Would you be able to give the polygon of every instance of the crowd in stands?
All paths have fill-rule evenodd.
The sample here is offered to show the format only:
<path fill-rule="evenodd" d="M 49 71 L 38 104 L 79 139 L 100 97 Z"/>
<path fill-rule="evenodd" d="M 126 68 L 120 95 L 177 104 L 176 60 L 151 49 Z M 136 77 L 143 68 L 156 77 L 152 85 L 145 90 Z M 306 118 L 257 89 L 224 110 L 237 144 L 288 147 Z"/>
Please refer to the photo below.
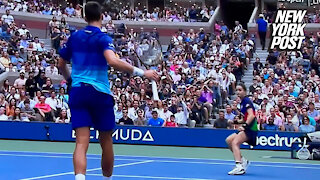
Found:
<path fill-rule="evenodd" d="M 320 89 L 319 69 L 320 57 L 320 36 L 312 33 L 306 35 L 301 51 L 284 52 L 280 52 L 275 49 L 271 50 L 266 60 L 266 64 L 261 63 L 258 56 L 253 64 L 254 68 L 253 76 L 254 74 L 253 84 L 249 89 L 252 99 L 257 110 L 257 118 L 260 129 L 269 130 L 312 132 L 319 129 L 320 117 L 320 105 L 319 101 Z"/>
<path fill-rule="evenodd" d="M 162 10 L 159 8 L 154 8 L 153 11 L 149 12 L 146 7 L 141 8 L 137 7 L 131 10 L 128 6 L 122 8 L 115 11 L 105 12 L 105 17 L 104 17 L 106 21 L 115 20 L 145 21 L 160 21 L 183 22 L 208 22 L 210 18 L 214 13 L 214 9 L 213 6 L 208 7 L 204 6 L 202 7 L 195 4 L 188 8 L 177 7 L 179 6 L 166 7 Z M 80 4 L 76 4 L 68 3 L 66 7 L 63 7 L 57 4 L 55 4 L 49 1 L 44 1 L 36 0 L 32 1 L 22 0 L 16 1 L 10 0 L 0 1 L 0 8 L 9 10 L 41 14 L 45 15 L 49 15 L 66 17 L 70 17 L 83 18 L 82 10 L 82 6 Z"/>
<path fill-rule="evenodd" d="M 305 22 L 303 23 L 320 23 L 320 14 L 319 9 L 317 9 L 313 12 L 308 12 L 305 16 L 303 21 Z"/>
<path fill-rule="evenodd" d="M 239 22 L 235 22 L 235 28 L 229 28 L 220 20 L 214 27 L 214 33 L 205 32 L 202 28 L 198 30 L 191 29 L 188 31 L 178 30 L 172 37 L 164 56 L 164 61 L 154 68 L 161 76 L 158 86 L 160 101 L 153 101 L 151 84 L 149 80 L 116 71 L 110 67 L 109 76 L 115 103 L 115 110 L 116 122 L 121 125 L 185 127 L 201 126 L 209 124 L 215 128 L 224 128 L 235 129 L 242 123 L 242 117 L 239 111 L 240 105 L 240 99 L 234 96 L 236 83 L 240 82 L 253 56 L 255 49 L 255 40 L 254 36 L 249 35 Z M 1 19 L 1 52 L 0 63 L 2 71 L 19 72 L 20 76 L 12 84 L 7 79 L 0 90 L 0 120 L 31 121 L 45 121 L 61 123 L 69 123 L 71 115 L 68 105 L 67 85 L 65 81 L 54 85 L 50 77 L 60 74 L 57 68 L 58 52 L 70 35 L 70 30 L 67 34 L 67 22 L 50 21 L 53 43 L 55 34 L 59 34 L 58 48 L 47 50 L 37 37 L 31 35 L 25 25 L 17 27 L 9 10 Z M 266 64 L 262 64 L 258 57 L 254 63 L 254 75 L 253 84 L 248 90 L 256 109 L 257 118 L 260 130 L 270 130 L 312 132 L 319 128 L 320 110 L 320 94 L 319 63 L 320 57 L 319 36 L 311 34 L 306 37 L 301 51 L 293 52 L 279 52 L 275 49 L 269 53 Z M 122 60 L 137 66 L 141 66 L 137 57 L 149 48 L 148 39 L 153 38 L 160 38 L 156 28 L 151 32 L 145 32 L 142 27 L 138 33 L 132 29 L 128 31 L 121 29 L 122 36 L 113 36 L 117 53 Z M 111 24 L 103 29 L 112 36 L 116 28 Z"/>
<path fill-rule="evenodd" d="M 165 7 L 164 11 L 159 9 L 161 8 L 156 8 L 151 12 L 149 12 L 146 8 L 144 9 L 140 9 L 137 7 L 134 9 L 127 8 L 125 7 L 120 10 L 116 15 L 115 19 L 119 20 L 142 21 L 159 21 L 182 22 L 208 22 L 210 18 L 214 13 L 214 9 L 213 6 L 208 7 L 204 6 L 202 7 L 195 4 L 196 5 L 193 5 L 189 8 L 178 8 L 177 6 L 171 7 Z M 106 19 L 110 19 L 112 18 L 108 13 Z"/>

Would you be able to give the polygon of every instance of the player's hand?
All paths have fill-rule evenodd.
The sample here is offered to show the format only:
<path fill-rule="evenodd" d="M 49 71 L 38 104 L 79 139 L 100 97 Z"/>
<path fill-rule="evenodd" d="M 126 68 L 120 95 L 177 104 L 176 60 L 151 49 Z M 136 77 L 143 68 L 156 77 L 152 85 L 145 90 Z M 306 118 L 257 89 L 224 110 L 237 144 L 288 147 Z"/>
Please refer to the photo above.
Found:
<path fill-rule="evenodd" d="M 238 127 L 238 131 L 244 131 L 245 130 L 244 127 L 240 126 Z"/>
<path fill-rule="evenodd" d="M 153 70 L 147 70 L 144 72 L 144 76 L 149 79 L 152 80 L 153 80 L 157 81 L 159 78 L 159 76 L 157 72 Z"/>

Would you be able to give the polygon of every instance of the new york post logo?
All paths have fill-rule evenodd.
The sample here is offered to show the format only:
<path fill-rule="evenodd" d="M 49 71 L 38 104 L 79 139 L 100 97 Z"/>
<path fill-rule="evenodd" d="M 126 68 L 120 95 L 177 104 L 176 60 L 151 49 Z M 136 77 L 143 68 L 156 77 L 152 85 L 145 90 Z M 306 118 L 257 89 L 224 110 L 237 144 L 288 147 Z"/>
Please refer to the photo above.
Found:
<path fill-rule="evenodd" d="M 292 10 L 284 9 L 286 10 L 279 9 L 275 17 L 274 23 L 272 23 L 271 30 L 271 35 L 272 37 L 271 42 L 269 47 L 269 51 L 275 48 L 279 51 L 296 51 L 300 49 L 305 38 L 304 31 L 306 24 L 303 23 L 303 19 L 307 12 L 307 10 Z"/>

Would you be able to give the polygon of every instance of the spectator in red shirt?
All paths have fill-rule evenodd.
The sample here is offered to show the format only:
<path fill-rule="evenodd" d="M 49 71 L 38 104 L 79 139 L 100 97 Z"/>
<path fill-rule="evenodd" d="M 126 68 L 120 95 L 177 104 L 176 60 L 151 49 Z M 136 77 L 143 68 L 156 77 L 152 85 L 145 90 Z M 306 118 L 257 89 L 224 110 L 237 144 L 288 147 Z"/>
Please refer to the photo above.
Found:
<path fill-rule="evenodd" d="M 40 114 L 44 117 L 45 121 L 54 121 L 55 117 L 54 118 L 53 112 L 49 104 L 46 104 L 45 101 L 46 100 L 45 96 L 42 95 L 40 98 L 39 103 L 36 104 L 35 107 L 36 108 L 39 110 Z"/>
<path fill-rule="evenodd" d="M 163 126 L 166 127 L 178 127 L 178 125 L 175 121 L 175 116 L 173 115 L 171 115 L 170 118 L 168 118 L 167 122 L 166 120 Z"/>

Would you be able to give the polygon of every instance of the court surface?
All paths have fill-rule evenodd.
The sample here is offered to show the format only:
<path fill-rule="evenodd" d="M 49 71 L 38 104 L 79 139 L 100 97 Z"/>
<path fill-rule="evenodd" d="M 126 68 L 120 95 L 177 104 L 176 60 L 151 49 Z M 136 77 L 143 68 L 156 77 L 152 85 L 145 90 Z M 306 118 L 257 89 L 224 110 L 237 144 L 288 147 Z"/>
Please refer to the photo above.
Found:
<path fill-rule="evenodd" d="M 162 179 L 187 180 L 212 180 L 235 179 L 244 179 L 248 180 L 259 179 L 265 180 L 270 179 L 317 179 L 320 175 L 320 161 L 305 161 L 289 159 L 290 152 L 246 150 L 242 153 L 252 162 L 245 176 L 230 176 L 226 173 L 231 170 L 234 166 L 231 153 L 225 149 L 203 148 L 170 147 L 160 146 L 115 145 L 114 149 L 116 154 L 115 160 L 114 177 L 115 180 L 129 179 L 142 180 Z M 72 152 L 74 147 L 74 143 L 48 142 L 24 141 L 18 141 L 0 140 L 0 180 L 16 180 L 20 179 L 29 180 L 35 179 L 64 180 L 74 179 L 72 161 Z M 102 179 L 100 165 L 100 153 L 99 144 L 90 144 L 88 157 L 87 180 L 95 180 Z"/>

